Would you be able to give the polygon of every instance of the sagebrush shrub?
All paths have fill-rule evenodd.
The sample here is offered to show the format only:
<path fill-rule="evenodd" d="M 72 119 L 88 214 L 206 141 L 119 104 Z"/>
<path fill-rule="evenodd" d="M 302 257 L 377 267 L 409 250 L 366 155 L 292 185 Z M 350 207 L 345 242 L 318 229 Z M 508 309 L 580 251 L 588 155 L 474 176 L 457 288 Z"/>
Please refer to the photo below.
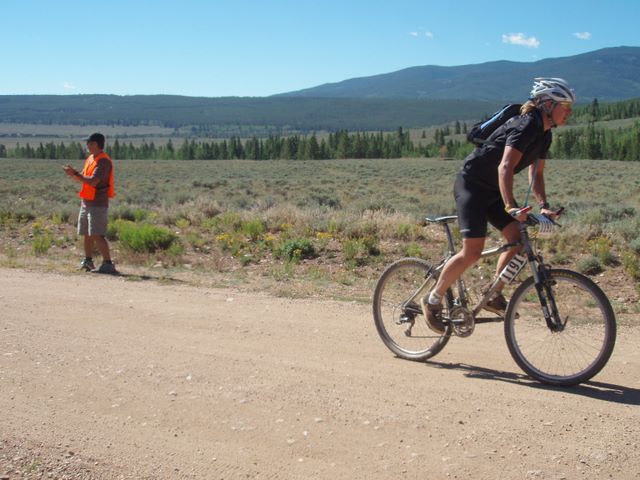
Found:
<path fill-rule="evenodd" d="M 51 247 L 53 242 L 53 238 L 49 232 L 42 232 L 34 235 L 32 245 L 32 249 L 35 256 L 42 256 L 46 254 Z"/>
<path fill-rule="evenodd" d="M 625 271 L 632 279 L 636 281 L 640 280 L 640 259 L 636 253 L 632 252 L 625 252 L 622 256 L 622 261 Z"/>
<path fill-rule="evenodd" d="M 595 275 L 600 273 L 603 271 L 603 267 L 599 259 L 595 256 L 591 255 L 582 259 L 577 262 L 576 267 L 579 272 L 588 275 Z"/>
<path fill-rule="evenodd" d="M 240 227 L 240 231 L 252 241 L 256 241 L 265 233 L 266 229 L 265 223 L 260 219 L 257 218 L 243 222 Z"/>

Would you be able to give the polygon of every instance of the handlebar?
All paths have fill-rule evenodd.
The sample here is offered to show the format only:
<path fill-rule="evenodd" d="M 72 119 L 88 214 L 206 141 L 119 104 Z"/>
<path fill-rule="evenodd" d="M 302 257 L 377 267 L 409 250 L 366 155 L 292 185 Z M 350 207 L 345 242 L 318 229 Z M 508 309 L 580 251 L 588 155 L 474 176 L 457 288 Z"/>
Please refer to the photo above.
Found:
<path fill-rule="evenodd" d="M 532 214 L 528 214 L 525 223 L 528 225 L 533 226 L 538 225 L 542 222 L 550 222 L 553 226 L 562 227 L 562 225 L 557 222 L 549 216 L 542 214 L 538 215 Z M 556 212 L 554 212 L 556 218 L 561 215 L 564 211 L 564 207 L 560 207 Z M 532 209 L 529 207 L 529 211 Z M 544 220 L 541 219 L 542 216 Z"/>

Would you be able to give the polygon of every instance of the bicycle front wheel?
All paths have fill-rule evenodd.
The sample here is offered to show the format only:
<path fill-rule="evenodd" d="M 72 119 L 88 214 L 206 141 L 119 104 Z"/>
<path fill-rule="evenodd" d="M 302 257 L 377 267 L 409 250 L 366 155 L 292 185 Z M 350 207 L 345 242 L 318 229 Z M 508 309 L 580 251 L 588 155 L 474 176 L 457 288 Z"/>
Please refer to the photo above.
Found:
<path fill-rule="evenodd" d="M 404 258 L 393 263 L 383 272 L 375 288 L 373 302 L 373 315 L 377 330 L 384 344 L 399 357 L 410 360 L 425 360 L 437 354 L 446 344 L 450 338 L 451 326 L 446 324 L 444 333 L 438 333 L 429 328 L 425 316 L 419 303 L 419 297 L 428 294 L 435 284 L 436 279 L 432 274 L 432 266 L 424 260 L 415 258 Z M 443 300 L 444 305 L 443 315 L 448 316 L 447 302 Z"/>
<path fill-rule="evenodd" d="M 553 268 L 549 273 L 548 283 L 563 327 L 553 331 L 547 325 L 536 290 L 533 277 L 526 279 L 515 291 L 509 303 L 505 317 L 505 336 L 510 353 L 518 365 L 530 376 L 544 383 L 563 386 L 575 385 L 589 380 L 603 368 L 612 354 L 616 337 L 616 324 L 614 312 L 604 292 L 588 278 L 576 272 Z"/>

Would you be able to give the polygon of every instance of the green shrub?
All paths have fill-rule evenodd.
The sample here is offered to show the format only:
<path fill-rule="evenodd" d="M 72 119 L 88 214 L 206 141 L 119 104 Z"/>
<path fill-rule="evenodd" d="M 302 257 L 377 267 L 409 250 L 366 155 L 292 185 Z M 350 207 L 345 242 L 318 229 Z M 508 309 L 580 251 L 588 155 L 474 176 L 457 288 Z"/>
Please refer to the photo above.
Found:
<path fill-rule="evenodd" d="M 195 232 L 188 232 L 185 236 L 186 239 L 189 244 L 193 247 L 198 249 L 202 249 L 206 244 L 207 242 L 206 241 L 199 233 Z"/>
<path fill-rule="evenodd" d="M 347 239 L 343 244 L 343 252 L 345 260 L 348 266 L 352 268 L 356 266 L 360 266 L 365 264 L 368 257 L 369 256 L 368 249 L 363 239 Z"/>
<path fill-rule="evenodd" d="M 32 212 L 28 211 L 13 211 L 10 209 L 2 209 L 0 212 L 0 225 L 12 226 L 16 224 L 23 223 L 27 223 L 31 221 L 35 220 L 36 216 Z"/>
<path fill-rule="evenodd" d="M 413 242 L 407 244 L 404 251 L 405 256 L 410 257 L 418 257 L 418 258 L 422 257 L 423 253 L 421 248 L 417 243 Z"/>
<path fill-rule="evenodd" d="M 187 229 L 191 224 L 191 223 L 188 218 L 180 217 L 175 220 L 175 225 L 178 229 L 183 230 Z"/>
<path fill-rule="evenodd" d="M 599 259 L 595 256 L 591 255 L 591 256 L 584 258 L 577 262 L 576 267 L 578 271 L 586 275 L 595 275 L 600 273 L 603 271 L 603 267 Z"/>
<path fill-rule="evenodd" d="M 316 238 L 318 245 L 319 250 L 324 252 L 327 248 L 333 236 L 330 232 L 324 232 L 320 231 L 322 232 L 316 232 Z"/>
<path fill-rule="evenodd" d="M 237 257 L 245 253 L 247 245 L 245 241 L 238 235 L 233 233 L 222 233 L 215 237 L 216 242 L 220 245 L 220 248 L 224 251 L 230 252 L 233 257 Z"/>
<path fill-rule="evenodd" d="M 634 253 L 636 254 L 640 254 L 640 237 L 637 237 L 629 243 L 629 246 Z"/>
<path fill-rule="evenodd" d="M 583 212 L 579 216 L 578 223 L 584 225 L 592 227 L 596 227 L 596 229 L 600 229 L 606 221 L 606 216 L 602 209 L 594 208 Z"/>
<path fill-rule="evenodd" d="M 377 235 L 378 231 L 377 224 L 370 222 L 363 223 L 353 223 L 349 225 L 345 229 L 345 235 L 349 238 L 354 239 L 363 238 L 369 236 L 373 236 Z"/>
<path fill-rule="evenodd" d="M 32 249 L 35 256 L 40 256 L 45 255 L 52 246 L 53 240 L 51 234 L 47 232 L 42 232 L 34 235 L 32 245 Z"/>
<path fill-rule="evenodd" d="M 367 235 L 361 239 L 362 244 L 363 244 L 367 254 L 372 256 L 376 256 L 380 254 L 379 241 L 377 237 L 373 235 Z"/>
<path fill-rule="evenodd" d="M 139 224 L 123 220 L 118 220 L 112 225 L 117 237 L 122 247 L 133 252 L 144 253 L 151 253 L 160 250 L 168 250 L 176 243 L 178 239 L 176 235 L 165 228 L 145 223 Z"/>
<path fill-rule="evenodd" d="M 309 239 L 301 239 L 289 239 L 281 246 L 278 252 L 278 256 L 290 261 L 296 261 L 307 258 L 312 258 L 316 256 L 314 245 Z"/>
<path fill-rule="evenodd" d="M 353 261 L 360 257 L 364 254 L 364 246 L 359 239 L 348 239 L 343 242 L 343 253 L 346 261 Z"/>
<path fill-rule="evenodd" d="M 171 258 L 177 261 L 179 258 L 184 252 L 184 247 L 181 242 L 176 239 L 176 241 L 172 242 L 170 246 L 167 248 L 166 252 L 170 258 Z"/>
<path fill-rule="evenodd" d="M 612 241 L 608 238 L 603 236 L 599 236 L 587 242 L 592 255 L 598 259 L 602 264 L 607 265 L 612 265 L 616 264 L 616 260 L 611 250 L 612 246 Z"/>
<path fill-rule="evenodd" d="M 54 225 L 61 225 L 69 222 L 71 215 L 68 211 L 56 211 L 51 214 L 51 220 Z"/>
<path fill-rule="evenodd" d="M 117 207 L 114 209 L 112 214 L 114 218 L 119 219 L 138 222 L 142 222 L 146 220 L 150 217 L 150 212 L 147 210 L 139 208 L 137 209 L 132 208 L 129 206 L 124 206 L 120 207 Z"/>
<path fill-rule="evenodd" d="M 565 265 L 570 263 L 570 258 L 568 254 L 566 252 L 562 251 L 563 252 L 558 251 L 552 256 L 551 261 L 552 264 L 556 264 Z"/>
<path fill-rule="evenodd" d="M 239 230 L 242 224 L 242 219 L 238 212 L 228 211 L 218 216 L 208 219 L 203 222 L 203 225 L 215 234 L 235 232 Z"/>
<path fill-rule="evenodd" d="M 420 227 L 419 226 L 406 223 L 402 223 L 397 225 L 395 231 L 394 238 L 406 241 L 415 240 L 419 234 Z"/>
<path fill-rule="evenodd" d="M 622 263 L 625 271 L 633 280 L 638 281 L 640 280 L 640 259 L 636 253 L 632 252 L 625 252 L 622 256 Z"/>
<path fill-rule="evenodd" d="M 266 230 L 265 223 L 260 219 L 254 219 L 242 223 L 240 227 L 240 231 L 252 241 L 256 241 L 264 234 Z"/>

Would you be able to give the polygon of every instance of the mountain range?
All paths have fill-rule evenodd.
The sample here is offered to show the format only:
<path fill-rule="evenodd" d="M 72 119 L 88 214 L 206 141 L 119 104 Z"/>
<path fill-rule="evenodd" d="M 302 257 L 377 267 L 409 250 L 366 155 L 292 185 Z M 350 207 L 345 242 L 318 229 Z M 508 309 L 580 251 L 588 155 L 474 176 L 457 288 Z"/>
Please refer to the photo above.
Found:
<path fill-rule="evenodd" d="M 534 76 L 555 76 L 564 78 L 575 87 L 579 103 L 587 104 L 596 98 L 600 103 L 640 98 L 640 47 L 614 47 L 569 57 L 545 59 L 530 63 L 502 61 L 460 66 L 417 66 L 390 73 L 348 80 L 268 97 L 190 97 L 171 95 L 0 95 L 0 136 L 7 135 L 2 132 L 1 123 L 33 124 L 112 125 L 155 125 L 174 129 L 177 135 L 194 136 L 267 135 L 273 133 L 348 130 L 393 130 L 399 127 L 420 128 L 458 121 L 472 121 L 492 112 L 507 102 L 522 102 L 527 98 Z"/>
<path fill-rule="evenodd" d="M 600 101 L 614 101 L 640 97 L 640 47 L 623 47 L 603 49 L 573 56 L 545 59 L 533 62 L 496 61 L 479 64 L 456 66 L 417 66 L 393 72 L 366 77 L 350 79 L 277 95 L 289 97 L 376 98 L 399 98 L 465 100 L 512 101 L 525 98 L 530 90 L 533 78 L 543 76 L 564 78 L 573 86 L 580 102 L 589 102 L 596 98 Z"/>

